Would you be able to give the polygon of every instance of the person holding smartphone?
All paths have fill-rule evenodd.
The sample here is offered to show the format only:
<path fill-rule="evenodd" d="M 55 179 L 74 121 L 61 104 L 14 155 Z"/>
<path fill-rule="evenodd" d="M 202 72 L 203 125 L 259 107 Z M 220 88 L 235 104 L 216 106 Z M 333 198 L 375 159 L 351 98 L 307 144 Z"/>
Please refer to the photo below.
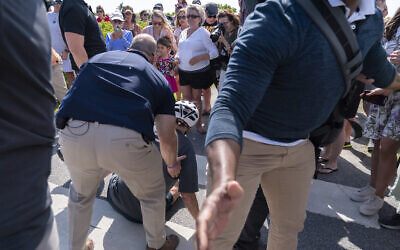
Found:
<path fill-rule="evenodd" d="M 106 37 L 106 45 L 107 51 L 117 50 L 126 51 L 129 47 L 132 42 L 133 38 L 132 32 L 128 30 L 124 30 L 122 29 L 122 25 L 124 21 L 124 19 L 121 13 L 119 12 L 114 12 L 111 17 L 112 23 L 114 30 L 113 32 L 109 32 Z"/>

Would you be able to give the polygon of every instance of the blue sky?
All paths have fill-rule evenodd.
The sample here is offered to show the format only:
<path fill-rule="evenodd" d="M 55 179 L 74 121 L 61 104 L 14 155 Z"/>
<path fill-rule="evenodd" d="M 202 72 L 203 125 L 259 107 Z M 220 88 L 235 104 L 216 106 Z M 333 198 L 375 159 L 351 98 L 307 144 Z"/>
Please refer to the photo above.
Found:
<path fill-rule="evenodd" d="M 134 11 L 137 13 L 144 9 L 151 10 L 155 3 L 163 3 L 165 11 L 170 12 L 174 12 L 174 4 L 178 1 L 172 0 L 84 0 L 94 8 L 98 5 L 102 5 L 106 12 L 106 13 L 112 13 L 121 2 L 123 2 L 125 6 L 127 4 L 133 7 Z M 400 0 L 387 0 L 387 3 L 389 12 L 389 16 L 392 16 L 400 6 Z M 205 4 L 209 2 L 214 2 L 224 4 L 228 4 L 238 9 L 238 0 L 201 0 L 202 4 Z M 187 0 L 187 2 L 191 2 L 191 0 Z"/>

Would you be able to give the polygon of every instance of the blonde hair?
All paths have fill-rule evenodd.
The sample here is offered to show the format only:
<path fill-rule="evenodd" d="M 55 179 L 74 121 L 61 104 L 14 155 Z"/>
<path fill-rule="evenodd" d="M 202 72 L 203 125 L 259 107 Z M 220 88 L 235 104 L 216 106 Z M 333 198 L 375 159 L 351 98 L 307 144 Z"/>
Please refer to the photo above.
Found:
<path fill-rule="evenodd" d="M 183 12 L 185 15 L 186 17 L 186 10 L 185 8 L 181 8 L 176 14 L 175 26 L 176 28 L 181 27 L 180 23 L 179 22 L 178 17 L 181 12 Z"/>
<path fill-rule="evenodd" d="M 163 25 L 162 25 L 164 29 L 169 30 L 172 34 L 172 30 L 169 24 L 169 22 L 165 15 L 162 11 L 158 10 L 154 10 L 152 16 L 152 20 L 155 17 L 161 18 L 163 21 Z"/>
<path fill-rule="evenodd" d="M 197 4 L 191 4 L 189 5 L 188 5 L 186 9 L 186 13 L 188 13 L 190 9 L 191 10 L 195 10 L 197 12 L 201 19 L 201 21 L 199 25 L 201 27 L 205 21 L 206 17 L 205 19 L 205 13 L 204 8 Z"/>

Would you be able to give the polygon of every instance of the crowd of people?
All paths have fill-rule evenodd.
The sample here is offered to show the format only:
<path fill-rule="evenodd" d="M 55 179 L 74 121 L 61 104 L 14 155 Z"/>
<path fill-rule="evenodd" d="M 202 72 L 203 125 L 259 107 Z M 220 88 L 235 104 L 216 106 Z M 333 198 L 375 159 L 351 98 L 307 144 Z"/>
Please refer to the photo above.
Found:
<path fill-rule="evenodd" d="M 114 209 L 133 222 L 142 223 L 146 234 L 146 249 L 177 249 L 179 237 L 165 234 L 165 214 L 180 196 L 197 225 L 196 246 L 199 250 L 258 249 L 259 232 L 268 213 L 270 217 L 268 249 L 297 249 L 297 234 L 303 229 L 312 176 L 317 173 L 330 174 L 338 170 L 338 159 L 343 148 L 351 147 L 350 137 L 352 129 L 361 130 L 354 118 L 342 119 L 336 129 L 340 131 L 334 141 L 324 147 L 322 154 L 310 135 L 330 117 L 345 90 L 346 78 L 327 39 L 295 0 L 283 1 L 239 0 L 240 14 L 219 7 L 215 2 L 202 5 L 200 1 L 176 0 L 174 16 L 165 14 L 163 4 L 157 3 L 152 10 L 142 10 L 137 17 L 131 6 L 123 6 L 108 15 L 102 6 L 97 6 L 94 13 L 84 0 L 59 0 L 42 2 L 38 0 L 29 2 L 21 14 L 26 17 L 0 26 L 0 34 L 8 39 L 0 39 L 0 66 L 9 73 L 0 78 L 0 135 L 0 168 L 0 191 L 1 198 L 11 201 L 0 208 L 0 249 L 58 249 L 57 227 L 51 211 L 47 180 L 50 170 L 52 152 L 54 145 L 69 171 L 71 179 L 68 207 L 69 250 L 94 249 L 95 242 L 87 237 L 95 198 L 100 181 L 112 174 L 106 197 Z M 353 78 L 368 89 L 362 96 L 367 120 L 364 126 L 364 136 L 371 140 L 371 180 L 366 186 L 349 195 L 351 200 L 361 202 L 360 213 L 366 216 L 376 215 L 383 206 L 386 192 L 396 175 L 398 166 L 397 153 L 400 147 L 400 8 L 392 18 L 385 18 L 388 12 L 385 0 L 328 1 L 323 1 L 324 8 L 340 10 L 340 16 L 354 32 L 363 66 L 361 73 Z M 208 159 L 207 180 L 207 197 L 201 208 L 195 193 L 199 191 L 195 150 L 186 135 L 194 126 L 199 134 L 206 134 L 205 145 Z M 22 0 L 0 1 L 0 13 L 6 21 L 11 19 Z M 381 226 L 392 229 L 400 229 L 400 206 L 397 214 L 379 218 Z M 104 38 L 100 26 L 101 22 L 109 22 L 113 28 Z M 218 91 L 217 103 L 211 106 L 211 89 L 214 85 Z M 25 171 L 24 161 L 27 157 L 33 162 L 29 171 Z M 19 49 L 28 45 L 31 53 L 27 55 Z M 400 183 L 392 191 L 400 198 Z M 205 116 L 210 116 L 208 127 L 204 122 Z M 54 142 L 55 133 L 60 139 Z"/>

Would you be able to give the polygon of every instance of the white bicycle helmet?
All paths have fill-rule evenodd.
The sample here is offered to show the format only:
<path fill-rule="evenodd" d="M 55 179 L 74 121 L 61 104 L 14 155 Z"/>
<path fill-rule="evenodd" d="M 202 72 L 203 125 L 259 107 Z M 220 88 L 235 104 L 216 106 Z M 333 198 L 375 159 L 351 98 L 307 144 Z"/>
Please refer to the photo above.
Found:
<path fill-rule="evenodd" d="M 176 118 L 181 120 L 185 122 L 189 127 L 193 127 L 195 125 L 199 118 L 199 112 L 197 108 L 194 103 L 184 100 L 180 100 L 182 101 L 177 101 L 175 104 L 175 114 Z"/>

